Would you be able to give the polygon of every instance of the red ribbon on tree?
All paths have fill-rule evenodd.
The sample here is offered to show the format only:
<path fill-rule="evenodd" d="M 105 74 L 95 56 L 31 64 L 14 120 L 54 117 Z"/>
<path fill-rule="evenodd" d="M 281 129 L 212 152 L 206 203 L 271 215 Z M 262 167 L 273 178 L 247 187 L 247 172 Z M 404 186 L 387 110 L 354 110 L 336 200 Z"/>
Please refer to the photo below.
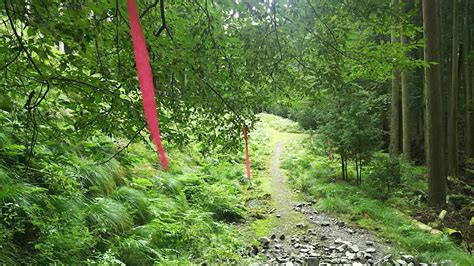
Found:
<path fill-rule="evenodd" d="M 245 144 L 245 159 L 246 167 L 247 177 L 250 178 L 250 165 L 249 161 L 248 146 L 248 139 L 246 126 L 243 127 L 243 132 Z"/>
<path fill-rule="evenodd" d="M 152 73 L 149 61 L 149 57 L 145 40 L 140 23 L 135 0 L 128 0 L 128 12 L 130 24 L 135 60 L 142 97 L 144 111 L 148 127 L 150 131 L 152 138 L 155 143 L 161 164 L 164 170 L 168 170 L 169 164 L 165 152 L 163 148 L 160 136 L 160 132 L 155 99 L 155 95 L 153 82 Z"/>

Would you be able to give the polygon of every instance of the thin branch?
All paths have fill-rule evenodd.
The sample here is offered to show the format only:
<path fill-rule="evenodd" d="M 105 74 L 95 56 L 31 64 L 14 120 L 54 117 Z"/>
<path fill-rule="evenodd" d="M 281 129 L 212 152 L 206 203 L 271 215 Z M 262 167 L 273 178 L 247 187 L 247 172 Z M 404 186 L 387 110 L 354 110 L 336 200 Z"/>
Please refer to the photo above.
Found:
<path fill-rule="evenodd" d="M 308 5 L 310 6 L 317 19 L 323 24 L 330 34 L 334 41 L 335 45 L 339 46 L 338 45 L 338 42 L 336 37 L 331 27 L 323 20 L 322 19 L 318 12 L 316 11 L 315 7 L 311 4 L 310 0 L 307 0 Z"/>
<path fill-rule="evenodd" d="M 242 115 L 233 108 L 231 104 L 226 101 L 223 97 L 209 82 L 199 75 L 198 75 L 201 80 L 220 100 L 237 118 L 238 121 L 244 122 L 245 120 Z M 196 72 L 196 71 L 194 68 L 193 70 Z"/>
<path fill-rule="evenodd" d="M 21 38 L 16 30 L 13 20 L 11 16 L 9 8 L 6 0 L 5 1 L 5 7 L 7 15 L 9 22 L 14 34 L 18 41 L 20 46 L 26 54 L 29 60 L 32 64 L 36 71 L 40 76 L 43 79 L 43 75 L 41 71 L 33 59 L 27 48 L 25 47 Z M 46 91 L 41 95 L 37 97 L 39 97 L 35 102 L 32 108 L 36 108 L 45 98 L 50 89 L 50 85 L 49 81 L 46 79 L 41 82 L 46 84 L 47 86 Z"/>
<path fill-rule="evenodd" d="M 98 163 L 99 164 L 104 164 L 110 161 L 114 158 L 120 154 L 131 145 L 131 144 L 134 140 L 134 139 L 140 135 L 141 131 L 143 131 L 147 125 L 145 122 L 142 127 L 137 130 L 127 144 L 119 149 L 117 152 L 107 159 Z"/>
<path fill-rule="evenodd" d="M 159 29 L 156 33 L 155 35 L 158 37 L 159 37 L 162 31 L 165 30 L 169 37 L 173 40 L 173 37 L 169 28 L 166 21 L 165 11 L 164 0 L 159 0 L 160 2 L 160 12 L 162 23 L 161 27 Z"/>
<path fill-rule="evenodd" d="M 157 5 L 159 0 L 155 0 L 155 2 L 154 2 L 145 8 L 146 9 L 141 12 L 143 13 L 140 13 L 140 18 L 143 18 L 148 12 L 149 11 Z"/>
<path fill-rule="evenodd" d="M 18 58 L 21 53 L 21 49 L 20 49 L 14 58 L 4 66 L 1 69 L 0 67 L 0 71 L 1 71 L 7 68 L 18 59 Z"/>

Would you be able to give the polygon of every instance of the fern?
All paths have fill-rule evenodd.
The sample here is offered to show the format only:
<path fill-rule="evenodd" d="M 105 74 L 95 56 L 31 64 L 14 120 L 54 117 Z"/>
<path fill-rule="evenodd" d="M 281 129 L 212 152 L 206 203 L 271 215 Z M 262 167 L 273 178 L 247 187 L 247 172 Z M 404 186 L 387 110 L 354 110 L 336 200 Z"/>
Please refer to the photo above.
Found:
<path fill-rule="evenodd" d="M 130 215 L 125 207 L 120 203 L 114 200 L 105 198 L 98 198 L 95 203 L 89 206 L 87 214 L 87 219 L 88 223 L 92 229 L 100 233 L 109 234 L 123 234 L 131 228 L 132 224 L 132 220 Z"/>
<path fill-rule="evenodd" d="M 119 162 L 113 159 L 112 160 L 104 164 L 99 165 L 87 162 L 87 161 L 81 165 L 79 167 L 80 176 L 83 181 L 84 185 L 94 194 L 101 195 L 109 195 L 116 189 L 118 181 L 120 181 L 121 177 L 120 175 L 121 171 Z"/>
<path fill-rule="evenodd" d="M 112 198 L 127 205 L 130 212 L 133 214 L 135 222 L 138 224 L 143 224 L 150 220 L 151 214 L 149 208 L 149 204 L 148 200 L 143 192 L 134 189 L 129 187 L 122 187 L 113 193 Z"/>
<path fill-rule="evenodd" d="M 44 189 L 25 183 L 16 180 L 10 177 L 4 169 L 0 168 L 0 203 L 4 204 L 7 203 L 18 203 L 16 204 L 24 203 L 28 203 L 34 199 L 36 193 L 39 192 L 44 191 Z"/>

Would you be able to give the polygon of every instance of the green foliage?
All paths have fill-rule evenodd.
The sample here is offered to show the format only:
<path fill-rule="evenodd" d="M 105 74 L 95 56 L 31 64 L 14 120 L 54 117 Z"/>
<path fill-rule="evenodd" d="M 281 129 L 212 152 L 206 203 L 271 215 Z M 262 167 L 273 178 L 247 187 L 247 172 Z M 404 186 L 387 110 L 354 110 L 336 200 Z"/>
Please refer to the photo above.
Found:
<path fill-rule="evenodd" d="M 187 152 L 176 150 L 171 152 L 172 156 L 178 158 L 172 169 L 166 173 L 158 170 L 155 153 L 146 149 L 144 144 L 131 145 L 128 151 L 106 162 L 95 163 L 96 158 L 109 158 L 116 149 L 108 147 L 111 140 L 98 135 L 96 144 L 91 141 L 77 146 L 64 143 L 56 146 L 57 151 L 68 156 L 48 157 L 42 154 L 40 159 L 32 161 L 30 168 L 38 167 L 38 163 L 47 167 L 42 171 L 24 174 L 24 165 L 20 163 L 8 168 L 0 165 L 0 203 L 2 218 L 0 222 L 0 246 L 4 247 L 0 253 L 1 262 L 35 262 L 40 264 L 61 263 L 71 264 L 80 263 L 118 264 L 123 263 L 135 265 L 152 264 L 156 262 L 183 263 L 202 260 L 225 263 L 241 261 L 240 250 L 244 245 L 236 228 L 225 223 L 239 221 L 245 214 L 241 195 L 246 184 L 242 182 L 243 168 L 228 159 L 213 160 L 202 157 L 194 146 L 190 146 Z M 0 152 L 0 163 L 7 158 L 6 153 Z M 36 185 L 35 180 L 43 180 L 41 187 Z M 16 178 L 22 174 L 27 178 Z M 93 159 L 85 159 L 85 155 Z"/>
<path fill-rule="evenodd" d="M 100 195 L 109 195 L 115 190 L 117 185 L 117 181 L 120 177 L 119 169 L 120 167 L 118 160 L 113 160 L 101 165 L 97 165 L 92 162 L 84 161 L 84 164 L 78 166 L 80 179 L 85 181 L 82 182 L 86 188 L 93 194 Z"/>
<path fill-rule="evenodd" d="M 444 235 L 433 235 L 419 229 L 408 216 L 403 213 L 398 209 L 406 210 L 415 208 L 420 201 L 416 199 L 417 192 L 427 190 L 424 178 L 425 170 L 415 166 L 401 159 L 400 164 L 402 183 L 399 187 L 392 187 L 389 196 L 382 190 L 386 189 L 385 179 L 392 180 L 391 174 L 388 156 L 384 154 L 376 154 L 369 166 L 369 175 L 365 176 L 364 186 L 354 186 L 346 182 L 338 182 L 332 177 L 337 171 L 338 162 L 332 161 L 313 151 L 301 152 L 302 146 L 294 146 L 287 152 L 282 165 L 286 169 L 292 185 L 301 190 L 317 201 L 316 208 L 321 211 L 331 212 L 341 217 L 373 231 L 390 240 L 395 248 L 415 254 L 422 261 L 429 261 L 438 262 L 444 260 L 450 260 L 459 265 L 471 265 L 474 261 L 470 255 Z M 409 202 L 409 206 L 393 204 L 401 202 L 392 200 L 402 196 L 406 197 L 402 202 Z M 377 188 L 370 187 L 376 185 L 381 192 L 376 192 Z M 378 199 L 386 199 L 384 202 Z"/>
<path fill-rule="evenodd" d="M 151 214 L 149 210 L 149 204 L 148 199 L 144 193 L 140 191 L 127 187 L 122 187 L 117 190 L 112 194 L 112 198 L 126 205 L 129 213 L 131 213 L 133 217 L 136 224 L 143 224 L 149 221 L 151 217 Z"/>
<path fill-rule="evenodd" d="M 111 199 L 103 198 L 99 198 L 89 206 L 87 214 L 87 220 L 89 224 L 93 231 L 99 234 L 109 235 L 122 234 L 129 230 L 132 225 L 132 220 L 125 206 L 118 202 Z"/>

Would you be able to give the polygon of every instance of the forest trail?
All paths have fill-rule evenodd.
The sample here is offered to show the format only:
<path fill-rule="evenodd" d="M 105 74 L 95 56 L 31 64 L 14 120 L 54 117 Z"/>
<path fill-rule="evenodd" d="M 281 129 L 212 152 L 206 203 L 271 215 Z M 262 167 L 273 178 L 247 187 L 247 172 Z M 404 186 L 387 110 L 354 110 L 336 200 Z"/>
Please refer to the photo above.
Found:
<path fill-rule="evenodd" d="M 348 225 L 344 222 L 322 213 L 318 213 L 313 207 L 314 201 L 303 201 L 301 195 L 290 188 L 285 176 L 281 169 L 281 158 L 285 150 L 285 146 L 291 143 L 297 145 L 304 135 L 278 132 L 273 132 L 277 135 L 269 163 L 270 179 L 270 191 L 275 211 L 271 214 L 276 217 L 276 221 L 273 225 L 271 236 L 260 238 L 267 263 L 290 263 L 316 265 L 326 263 L 373 263 L 387 261 L 391 256 L 391 248 L 367 231 L 359 228 Z"/>
<path fill-rule="evenodd" d="M 276 211 L 277 219 L 278 217 L 277 230 L 282 234 L 291 234 L 294 227 L 294 222 L 302 219 L 301 215 L 294 210 L 293 210 L 292 206 L 294 206 L 294 200 L 291 195 L 292 193 L 288 186 L 280 168 L 281 162 L 281 154 L 284 147 L 289 141 L 280 141 L 275 145 L 274 149 L 270 163 L 270 173 L 272 178 L 271 185 L 271 194 L 274 204 Z"/>

